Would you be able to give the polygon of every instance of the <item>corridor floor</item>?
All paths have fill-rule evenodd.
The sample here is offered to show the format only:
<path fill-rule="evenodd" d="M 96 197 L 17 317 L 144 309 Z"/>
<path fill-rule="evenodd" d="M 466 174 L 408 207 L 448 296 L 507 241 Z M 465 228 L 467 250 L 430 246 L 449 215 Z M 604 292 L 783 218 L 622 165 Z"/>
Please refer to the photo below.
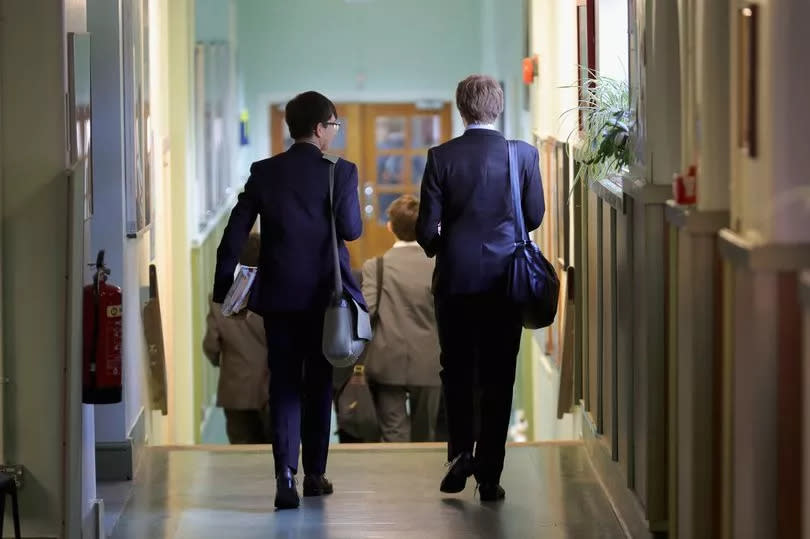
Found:
<path fill-rule="evenodd" d="M 583 445 L 571 444 L 509 446 L 502 483 L 508 493 L 505 502 L 481 504 L 474 494 L 474 480 L 470 480 L 465 491 L 454 496 L 441 493 L 437 488 L 444 471 L 445 450 L 440 444 L 338 446 L 331 449 L 328 475 L 335 484 L 336 494 L 321 498 L 303 498 L 301 509 L 277 512 L 273 507 L 274 483 L 269 446 L 206 446 L 183 448 L 150 448 L 143 457 L 130 498 L 112 536 L 117 539 L 210 538 L 243 539 L 255 538 L 350 539 L 373 538 L 385 539 L 484 538 L 621 538 L 624 534 L 588 462 Z"/>

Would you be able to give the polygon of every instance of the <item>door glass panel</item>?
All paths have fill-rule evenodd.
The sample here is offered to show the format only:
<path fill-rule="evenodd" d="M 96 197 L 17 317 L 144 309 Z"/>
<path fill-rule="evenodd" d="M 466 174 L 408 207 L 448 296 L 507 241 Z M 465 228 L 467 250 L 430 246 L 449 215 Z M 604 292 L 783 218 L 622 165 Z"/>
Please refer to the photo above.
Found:
<path fill-rule="evenodd" d="M 418 149 L 423 148 L 428 148 L 437 145 L 440 139 L 440 118 L 437 114 L 430 116 L 416 116 L 412 118 L 412 148 Z"/>
<path fill-rule="evenodd" d="M 377 149 L 401 149 L 405 147 L 406 132 L 406 119 L 403 117 L 387 117 L 381 116 L 376 118 L 376 131 L 375 133 Z"/>
<path fill-rule="evenodd" d="M 421 183 L 426 165 L 427 155 L 415 155 L 411 157 L 412 161 L 412 170 L 413 174 L 412 179 L 413 184 L 417 185 Z"/>
<path fill-rule="evenodd" d="M 392 202 L 402 195 L 399 193 L 386 193 L 378 195 L 378 221 L 384 226 L 388 221 L 388 217 L 387 212 L 388 208 Z"/>
<path fill-rule="evenodd" d="M 399 155 L 382 155 L 377 157 L 377 183 L 383 185 L 394 185 L 403 183 L 403 156 Z"/>

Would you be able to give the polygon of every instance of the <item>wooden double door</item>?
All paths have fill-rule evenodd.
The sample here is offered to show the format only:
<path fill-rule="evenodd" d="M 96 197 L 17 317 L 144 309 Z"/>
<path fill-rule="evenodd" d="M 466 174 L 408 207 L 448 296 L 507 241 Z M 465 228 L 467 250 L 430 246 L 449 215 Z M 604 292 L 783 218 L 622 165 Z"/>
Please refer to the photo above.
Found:
<path fill-rule="evenodd" d="M 402 194 L 413 194 L 418 197 L 428 149 L 449 139 L 451 134 L 451 103 L 441 103 L 434 107 L 418 106 L 414 104 L 375 104 L 343 103 L 337 105 L 339 119 L 343 124 L 329 151 L 357 164 L 359 177 L 359 198 L 364 221 L 364 230 L 361 238 L 348 244 L 353 269 L 361 267 L 364 261 L 382 254 L 394 244 L 394 237 L 387 229 L 387 207 Z M 284 118 L 284 105 L 272 105 L 270 113 L 271 155 L 285 151 L 292 143 Z"/>

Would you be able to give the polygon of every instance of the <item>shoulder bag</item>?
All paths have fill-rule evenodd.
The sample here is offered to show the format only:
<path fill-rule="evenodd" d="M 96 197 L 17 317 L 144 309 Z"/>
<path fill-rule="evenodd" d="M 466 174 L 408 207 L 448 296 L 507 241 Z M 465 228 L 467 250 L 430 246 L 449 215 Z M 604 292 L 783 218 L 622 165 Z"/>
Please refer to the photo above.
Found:
<path fill-rule="evenodd" d="M 528 329 L 536 329 L 549 326 L 553 323 L 557 311 L 559 291 L 559 279 L 551 263 L 545 258 L 540 250 L 529 237 L 525 225 L 521 201 L 517 154 L 517 142 L 508 140 L 509 173 L 515 218 L 515 250 L 509 268 L 507 287 L 507 293 L 511 300 L 521 307 L 523 326 Z"/>
<path fill-rule="evenodd" d="M 345 293 L 342 280 L 335 221 L 334 198 L 334 185 L 335 165 L 338 160 L 337 156 L 323 155 L 330 162 L 329 173 L 329 194 L 331 221 L 331 234 L 334 263 L 334 272 L 335 288 L 325 313 L 322 340 L 322 351 L 327 360 L 335 367 L 347 367 L 355 364 L 372 336 L 369 314 L 349 295 Z"/>

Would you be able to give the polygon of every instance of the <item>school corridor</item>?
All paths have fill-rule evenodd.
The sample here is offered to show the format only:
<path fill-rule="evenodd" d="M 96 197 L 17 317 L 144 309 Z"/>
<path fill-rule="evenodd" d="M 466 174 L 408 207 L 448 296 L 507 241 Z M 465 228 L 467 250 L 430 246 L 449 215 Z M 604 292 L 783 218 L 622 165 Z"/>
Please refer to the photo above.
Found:
<path fill-rule="evenodd" d="M 475 496 L 473 479 L 462 494 L 450 495 L 439 493 L 438 484 L 444 471 L 445 451 L 443 444 L 414 444 L 341 447 L 332 448 L 328 473 L 336 488 L 334 495 L 304 499 L 299 511 L 275 511 L 271 505 L 275 488 L 272 460 L 268 446 L 153 448 L 147 451 L 129 500 L 113 534 L 113 539 L 158 538 L 194 539 L 225 538 L 255 539 L 298 538 L 315 539 L 528 538 L 569 539 L 628 538 L 587 460 L 584 444 L 574 442 L 524 445 L 509 447 L 502 483 L 508 492 L 504 502 L 480 503 Z"/>
<path fill-rule="evenodd" d="M 1 537 L 12 537 L 15 512 L 24 539 L 462 538 L 810 539 L 810 107 L 809 0 L 0 0 L 0 495 Z M 230 386 L 233 401 L 252 399 L 249 407 L 222 405 L 223 362 L 206 347 L 218 245 L 253 164 L 287 151 L 294 142 L 285 107 L 299 92 L 318 91 L 335 105 L 315 126 L 332 136 L 327 149 L 357 169 L 357 188 L 345 188 L 359 236 L 346 244 L 345 274 L 363 274 L 363 265 L 404 244 L 426 263 L 425 249 L 396 235 L 391 212 L 396 200 L 430 199 L 432 149 L 475 129 L 522 143 L 533 174 L 527 185 L 544 199 L 544 220 L 530 235 L 560 279 L 556 318 L 545 328 L 520 333 L 501 503 L 480 503 L 472 478 L 460 495 L 443 495 L 438 489 L 445 472 L 445 443 L 407 444 L 350 443 L 333 418 L 327 476 L 335 483 L 334 495 L 303 499 L 300 510 L 276 511 L 271 447 L 228 444 L 228 410 L 267 420 L 268 353 L 249 353 L 259 367 Z M 467 122 L 458 109 L 457 84 L 472 74 L 487 74 L 502 111 L 493 122 Z M 253 226 L 262 237 L 303 245 L 276 224 L 311 224 L 303 217 Z M 281 256 L 268 265 L 282 273 L 334 267 L 332 258 L 293 265 Z M 508 318 L 501 303 L 475 331 L 458 331 L 458 343 Z M 438 366 L 424 396 L 442 410 Z M 433 307 L 432 268 L 414 286 Z M 306 195 L 323 191 L 322 215 L 326 224 L 328 181 L 313 179 Z M 410 431 L 438 432 L 444 413 L 423 412 L 429 428 Z M 486 243 L 465 237 L 464 250 L 486 252 Z M 440 347 L 411 345 L 438 362 Z M 457 264 L 461 283 L 475 258 Z M 501 232 L 471 217 L 469 227 Z M 512 256 L 512 238 L 501 234 L 506 256 Z M 294 207 L 267 196 L 281 212 Z M 317 417 L 325 424 L 327 397 Z"/>

